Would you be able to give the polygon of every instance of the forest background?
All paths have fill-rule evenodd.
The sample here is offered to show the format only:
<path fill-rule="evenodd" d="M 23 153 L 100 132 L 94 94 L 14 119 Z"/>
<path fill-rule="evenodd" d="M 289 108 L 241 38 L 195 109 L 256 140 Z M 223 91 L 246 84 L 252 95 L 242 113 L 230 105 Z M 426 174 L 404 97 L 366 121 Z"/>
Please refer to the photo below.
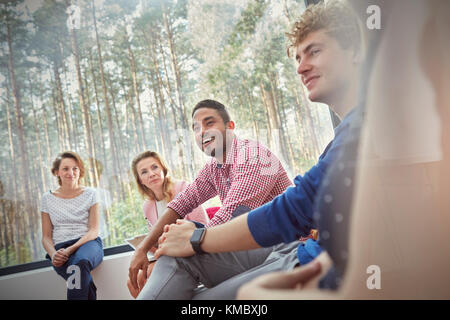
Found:
<path fill-rule="evenodd" d="M 209 98 L 220 101 L 226 105 L 237 126 L 236 132 L 240 137 L 258 140 L 278 155 L 291 178 L 308 170 L 334 135 L 327 106 L 309 102 L 295 69 L 295 61 L 287 56 L 285 32 L 304 8 L 304 0 L 61 0 L 9 1 L 0 5 L 0 141 L 0 263 L 1 267 L 42 260 L 45 252 L 41 244 L 40 197 L 45 192 L 57 188 L 56 180 L 50 173 L 51 162 L 63 150 L 73 150 L 81 155 L 87 167 L 84 184 L 97 188 L 102 200 L 102 229 L 105 233 L 104 247 L 124 244 L 124 239 L 146 232 L 147 226 L 142 211 L 142 198 L 137 192 L 130 166 L 133 157 L 144 150 L 158 151 L 168 164 L 173 177 L 191 182 L 207 158 L 195 145 L 191 128 L 191 110 L 198 101 Z M 204 207 L 221 205 L 217 197 L 208 201 Z"/>

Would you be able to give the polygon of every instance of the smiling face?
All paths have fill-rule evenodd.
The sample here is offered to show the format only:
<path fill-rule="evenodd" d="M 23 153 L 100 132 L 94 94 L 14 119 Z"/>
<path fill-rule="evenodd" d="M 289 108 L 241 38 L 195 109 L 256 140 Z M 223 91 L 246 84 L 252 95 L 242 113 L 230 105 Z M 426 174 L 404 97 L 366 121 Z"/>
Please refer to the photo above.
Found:
<path fill-rule="evenodd" d="M 297 47 L 296 58 L 298 65 L 297 72 L 301 77 L 302 82 L 308 90 L 308 97 L 311 101 L 324 103 L 332 106 L 339 102 L 342 93 L 348 92 L 348 88 L 354 81 L 356 72 L 355 63 L 355 52 L 351 49 L 343 49 L 334 37 L 328 36 L 324 29 L 310 33 Z"/>
<path fill-rule="evenodd" d="M 155 193 L 162 191 L 165 177 L 164 171 L 160 162 L 156 159 L 152 157 L 148 157 L 141 160 L 136 164 L 136 167 L 139 179 L 140 182 Z"/>
<path fill-rule="evenodd" d="M 80 177 L 80 168 L 78 164 L 75 160 L 76 159 L 68 158 L 63 158 L 60 163 L 58 170 L 56 171 L 55 176 L 59 177 L 60 180 L 62 185 L 71 185 L 78 184 Z"/>
<path fill-rule="evenodd" d="M 224 123 L 224 121 L 217 110 L 204 107 L 206 108 L 201 108 L 196 111 L 193 116 L 193 128 L 196 142 L 199 147 L 206 155 L 218 158 L 221 160 L 226 151 L 226 138 L 227 130 L 234 130 L 234 123 L 231 121 Z"/>

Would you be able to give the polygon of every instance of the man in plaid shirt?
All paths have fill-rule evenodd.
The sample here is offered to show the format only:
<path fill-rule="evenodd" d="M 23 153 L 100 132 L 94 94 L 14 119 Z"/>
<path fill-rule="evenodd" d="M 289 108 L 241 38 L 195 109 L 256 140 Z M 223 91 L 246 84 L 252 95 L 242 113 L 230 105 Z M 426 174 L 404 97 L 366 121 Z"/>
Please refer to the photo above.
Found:
<path fill-rule="evenodd" d="M 212 100 L 203 100 L 196 105 L 192 113 L 193 121 L 193 128 L 196 143 L 203 152 L 211 157 L 191 184 L 172 201 L 168 205 L 166 211 L 153 227 L 151 231 L 137 248 L 130 264 L 129 277 L 132 285 L 138 290 L 136 278 L 139 269 L 147 270 L 148 260 L 146 255 L 150 248 L 156 245 L 165 225 L 170 224 L 181 218 L 206 201 L 218 195 L 222 203 L 221 207 L 205 227 L 215 226 L 228 221 L 233 217 L 256 208 L 270 201 L 285 191 L 292 183 L 278 158 L 269 150 L 257 142 L 238 138 L 233 131 L 235 126 L 224 106 L 219 102 Z"/>
<path fill-rule="evenodd" d="M 199 172 L 195 180 L 167 206 L 183 217 L 193 209 L 215 196 L 218 195 L 222 203 L 221 207 L 205 227 L 209 227 L 221 224 L 231 219 L 236 209 L 244 207 L 251 208 L 256 208 L 265 203 L 270 201 L 292 184 L 278 158 L 267 149 L 257 142 L 239 138 L 230 131 L 230 147 L 226 153 L 226 159 L 223 163 L 213 156 Z"/>

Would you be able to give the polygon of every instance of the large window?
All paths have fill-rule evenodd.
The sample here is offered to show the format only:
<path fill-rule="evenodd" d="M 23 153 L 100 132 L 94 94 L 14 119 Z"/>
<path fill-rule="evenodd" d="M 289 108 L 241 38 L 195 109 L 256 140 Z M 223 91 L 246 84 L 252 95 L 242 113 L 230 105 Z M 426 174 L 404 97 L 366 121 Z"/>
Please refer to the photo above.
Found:
<path fill-rule="evenodd" d="M 0 267 L 42 260 L 45 253 L 41 243 L 40 198 L 44 192 L 57 188 L 56 179 L 50 173 L 51 164 L 56 155 L 66 149 L 80 153 L 88 169 L 83 183 L 98 189 L 101 196 L 106 247 L 123 244 L 124 239 L 147 231 L 142 211 L 142 198 L 138 193 L 129 167 L 133 157 L 144 150 L 156 150 L 167 161 L 173 177 L 191 181 L 206 159 L 194 142 L 191 127 L 191 110 L 198 101 L 207 98 L 217 99 L 227 106 L 236 124 L 236 133 L 242 137 L 259 140 L 279 156 L 291 177 L 305 172 L 315 161 L 333 135 L 328 107 L 309 103 L 295 69 L 295 62 L 286 55 L 285 33 L 289 25 L 304 9 L 304 0 L 177 0 L 144 0 L 138 1 L 112 0 L 46 1 L 26 0 L 1 5 L 0 46 L 0 141 Z M 218 199 L 212 199 L 205 207 L 218 204 Z"/>

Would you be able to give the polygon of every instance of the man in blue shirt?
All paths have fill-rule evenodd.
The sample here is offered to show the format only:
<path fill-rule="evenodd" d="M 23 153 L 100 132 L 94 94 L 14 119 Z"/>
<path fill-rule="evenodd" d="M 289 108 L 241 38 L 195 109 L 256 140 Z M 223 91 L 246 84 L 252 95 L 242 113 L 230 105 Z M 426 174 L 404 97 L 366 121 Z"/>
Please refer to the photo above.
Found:
<path fill-rule="evenodd" d="M 294 181 L 295 185 L 269 203 L 222 225 L 205 230 L 195 230 L 195 225 L 179 220 L 175 225 L 165 226 L 156 255 L 159 259 L 145 288 L 143 298 L 156 299 L 234 299 L 239 286 L 261 275 L 274 271 L 291 270 L 299 264 L 303 265 L 318 257 L 323 264 L 321 275 L 326 273 L 329 262 L 321 253 L 321 249 L 315 240 L 297 241 L 301 237 L 308 236 L 314 225 L 313 214 L 319 188 L 322 184 L 328 169 L 338 157 L 353 122 L 358 115 L 355 108 L 358 103 L 359 77 L 362 60 L 360 32 L 356 16 L 345 4 L 337 1 L 330 1 L 324 4 L 309 7 L 294 26 L 289 36 L 291 40 L 291 48 L 295 49 L 298 66 L 297 72 L 308 91 L 310 101 L 326 103 L 343 120 L 335 130 L 335 138 L 327 147 L 316 164 L 305 175 L 296 177 Z M 198 292 L 195 288 L 202 282 L 208 289 Z M 310 276 L 320 274 L 320 268 L 311 268 Z M 332 195 L 324 195 L 324 202 L 333 202 Z M 205 251 L 206 254 L 193 254 Z"/>

